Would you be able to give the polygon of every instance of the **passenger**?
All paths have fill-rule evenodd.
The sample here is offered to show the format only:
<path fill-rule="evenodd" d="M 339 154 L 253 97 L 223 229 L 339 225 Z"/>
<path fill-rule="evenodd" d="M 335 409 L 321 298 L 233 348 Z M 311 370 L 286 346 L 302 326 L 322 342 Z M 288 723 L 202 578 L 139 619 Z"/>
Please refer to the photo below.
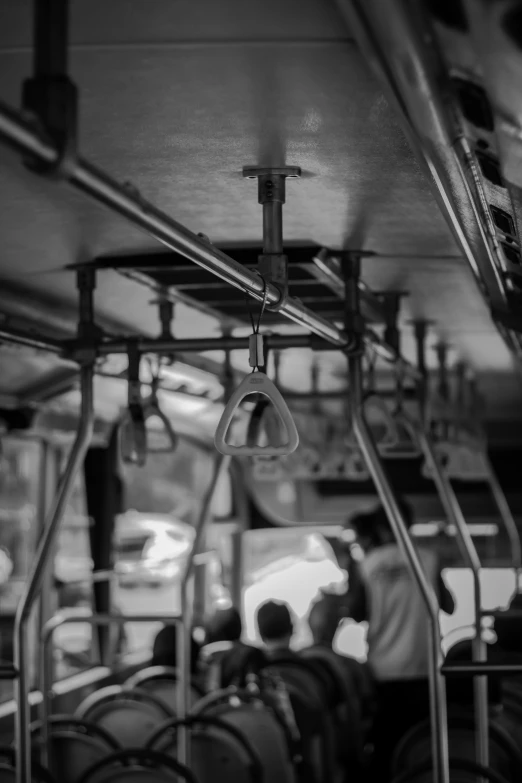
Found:
<path fill-rule="evenodd" d="M 151 666 L 165 666 L 176 667 L 177 663 L 177 636 L 178 630 L 175 625 L 165 625 L 158 633 L 154 642 Z M 198 664 L 200 649 L 200 645 L 191 636 L 191 655 L 190 668 L 192 676 L 196 676 L 198 672 Z"/>
<path fill-rule="evenodd" d="M 334 652 L 333 645 L 339 622 L 339 605 L 336 596 L 324 596 L 313 604 L 309 613 L 308 622 L 313 638 L 313 645 L 303 652 L 303 654 L 317 654 L 324 650 L 328 652 L 328 656 L 332 663 L 347 682 L 347 686 L 353 689 L 360 705 L 362 717 L 368 717 L 374 713 L 374 690 L 371 676 L 366 666 L 350 656 L 341 655 Z"/>
<path fill-rule="evenodd" d="M 243 630 L 241 616 L 236 608 L 232 607 L 230 608 L 216 611 L 207 623 L 206 632 L 205 644 L 210 644 L 227 641 L 232 642 L 240 642 Z"/>
<path fill-rule="evenodd" d="M 429 618 L 420 592 L 412 581 L 407 565 L 395 540 L 384 509 L 379 507 L 373 511 L 355 516 L 349 522 L 364 553 L 364 557 L 353 571 L 349 591 L 351 596 L 349 614 L 357 622 L 368 621 L 368 663 L 376 682 L 377 712 L 373 733 L 375 770 L 374 777 L 376 781 L 389 779 L 389 765 L 395 745 L 409 729 L 429 715 L 429 690 L 428 679 L 429 657 Z M 418 551 L 427 577 L 438 595 L 441 608 L 450 615 L 454 610 L 454 600 L 442 581 L 441 568 L 436 552 L 420 545 Z M 411 507 L 400 498 L 399 506 L 407 526 L 411 527 L 413 520 Z"/>
<path fill-rule="evenodd" d="M 272 659 L 279 657 L 295 657 L 290 648 L 291 641 L 294 631 L 294 627 L 290 611 L 286 603 L 270 600 L 261 605 L 258 609 L 256 618 L 259 634 L 262 640 L 267 656 Z"/>

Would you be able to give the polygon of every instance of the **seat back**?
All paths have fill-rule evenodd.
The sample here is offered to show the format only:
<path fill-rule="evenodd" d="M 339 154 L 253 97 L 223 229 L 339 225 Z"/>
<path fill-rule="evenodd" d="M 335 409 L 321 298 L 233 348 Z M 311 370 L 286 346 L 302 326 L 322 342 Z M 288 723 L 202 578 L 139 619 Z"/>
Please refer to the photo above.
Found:
<path fill-rule="evenodd" d="M 273 713 L 259 701 L 252 703 L 221 703 L 208 705 L 204 714 L 218 717 L 230 725 L 240 730 L 246 737 L 261 759 L 265 776 L 265 780 L 271 783 L 292 783 L 295 779 L 295 772 L 284 731 Z"/>
<path fill-rule="evenodd" d="M 1 746 L 0 749 L 0 779 L 1 783 L 16 783 L 16 753 L 14 748 Z M 32 779 L 31 783 L 59 783 L 50 771 L 45 768 L 33 757 L 32 762 Z"/>
<path fill-rule="evenodd" d="M 321 681 L 302 659 L 293 660 L 273 661 L 268 668 L 280 676 L 286 686 L 301 738 L 303 761 L 300 771 L 300 778 L 307 781 L 319 781 L 332 779 L 335 753 L 334 734 L 331 717 L 327 705 L 327 697 Z"/>
<path fill-rule="evenodd" d="M 108 755 L 103 761 L 95 763 L 82 777 L 79 783 L 178 783 L 183 780 L 189 783 L 197 783 L 196 777 L 188 768 L 165 754 L 145 748 L 127 749 Z"/>
<path fill-rule="evenodd" d="M 157 699 L 162 702 L 173 715 L 177 715 L 178 680 L 177 671 L 174 667 L 160 666 L 152 666 L 141 670 L 127 679 L 123 685 L 123 690 L 135 690 L 136 688 L 151 694 Z M 195 682 L 191 682 L 189 693 L 190 700 L 189 702 L 190 706 L 196 703 L 203 694 L 203 692 Z"/>
<path fill-rule="evenodd" d="M 124 690 L 117 686 L 110 686 L 88 696 L 77 709 L 76 716 L 80 718 L 84 718 L 97 723 L 114 737 L 122 748 L 140 748 L 155 728 L 173 715 L 166 705 L 151 694 L 140 689 Z"/>
<path fill-rule="evenodd" d="M 489 737 L 490 767 L 509 780 L 516 780 L 522 778 L 522 758 L 519 749 L 508 734 L 499 726 L 494 723 L 490 722 L 489 729 Z M 397 748 L 394 758 L 392 767 L 395 775 L 413 767 L 431 758 L 431 744 L 430 725 L 429 721 L 424 721 L 412 729 L 403 739 Z M 450 714 L 448 720 L 448 734 L 450 758 L 468 759 L 472 761 L 476 758 L 475 747 L 475 736 L 474 719 L 472 715 L 460 714 Z"/>
<path fill-rule="evenodd" d="M 187 726 L 190 732 L 191 766 L 200 783 L 226 783 L 233 781 L 240 783 L 263 783 L 264 778 L 262 760 L 241 729 L 225 722 L 214 716 L 202 715 L 190 717 L 184 721 L 170 720 L 158 729 L 148 741 L 148 746 L 175 757 L 177 752 L 177 732 L 181 724 Z"/>
<path fill-rule="evenodd" d="M 110 734 L 104 731 L 102 727 L 85 720 L 78 719 L 63 715 L 54 715 L 49 719 L 49 737 L 50 741 L 49 766 L 58 783 L 76 783 L 88 768 L 112 752 L 120 749 L 119 745 Z M 31 726 L 32 733 L 33 747 L 41 747 L 41 723 L 39 721 Z"/>

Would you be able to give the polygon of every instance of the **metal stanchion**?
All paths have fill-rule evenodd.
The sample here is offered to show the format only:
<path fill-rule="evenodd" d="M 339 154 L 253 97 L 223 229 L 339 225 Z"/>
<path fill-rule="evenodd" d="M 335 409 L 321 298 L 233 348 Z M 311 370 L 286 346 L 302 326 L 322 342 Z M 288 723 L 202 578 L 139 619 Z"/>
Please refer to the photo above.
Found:
<path fill-rule="evenodd" d="M 362 377 L 361 356 L 349 357 L 349 370 L 353 429 L 382 503 L 385 509 L 395 537 L 412 575 L 420 590 L 428 612 L 430 621 L 429 660 L 430 707 L 431 723 L 432 749 L 435 783 L 449 783 L 449 769 L 446 702 L 445 684 L 440 671 L 443 661 L 439 620 L 439 608 L 436 596 L 424 573 L 419 556 L 411 540 L 404 520 L 362 411 Z"/>
<path fill-rule="evenodd" d="M 436 452 L 433 443 L 422 428 L 414 422 L 410 422 L 428 465 L 449 522 L 454 525 L 460 550 L 466 565 L 472 571 L 474 590 L 474 602 L 475 636 L 472 643 L 473 662 L 482 663 L 487 662 L 487 645 L 482 636 L 482 615 L 480 573 L 481 567 L 480 560 L 454 490 Z M 474 684 L 474 703 L 476 723 L 476 740 L 477 762 L 485 767 L 489 767 L 489 718 L 487 677 L 475 677 Z"/>
<path fill-rule="evenodd" d="M 419 555 L 410 537 L 408 530 L 364 415 L 363 402 L 362 334 L 364 326 L 361 316 L 358 283 L 360 268 L 360 259 L 354 258 L 346 261 L 343 268 L 346 292 L 345 331 L 356 336 L 355 350 L 348 353 L 348 361 L 350 392 L 350 405 L 353 431 L 370 472 L 398 545 L 424 601 L 430 621 L 429 658 L 430 713 L 434 783 L 449 783 L 449 758 L 445 683 L 441 671 L 443 660 L 439 616 L 439 606 L 435 592 L 425 575 Z"/>
<path fill-rule="evenodd" d="M 192 606 L 188 594 L 188 589 L 193 571 L 194 561 L 205 532 L 210 513 L 212 502 L 221 477 L 228 468 L 231 460 L 230 456 L 219 455 L 216 459 L 213 475 L 205 496 L 196 526 L 196 532 L 192 548 L 186 564 L 181 583 L 180 609 L 181 613 L 181 626 L 177 638 L 177 664 L 179 675 L 179 687 L 177 693 L 177 717 L 179 721 L 184 721 L 189 711 L 190 699 L 190 675 L 192 620 Z M 179 724 L 177 738 L 177 759 L 182 764 L 190 766 L 190 752 L 188 731 L 186 726 Z"/>
<path fill-rule="evenodd" d="M 80 376 L 81 398 L 81 416 L 77 435 L 44 530 L 27 583 L 16 612 L 14 631 L 14 660 L 19 676 L 15 684 L 15 700 L 18 708 L 15 717 L 15 739 L 17 759 L 16 772 L 16 783 L 27 783 L 32 780 L 29 691 L 30 691 L 29 672 L 30 659 L 27 635 L 27 626 L 40 589 L 64 512 L 73 492 L 75 480 L 90 444 L 94 427 L 93 386 L 94 368 L 90 365 L 81 368 Z"/>

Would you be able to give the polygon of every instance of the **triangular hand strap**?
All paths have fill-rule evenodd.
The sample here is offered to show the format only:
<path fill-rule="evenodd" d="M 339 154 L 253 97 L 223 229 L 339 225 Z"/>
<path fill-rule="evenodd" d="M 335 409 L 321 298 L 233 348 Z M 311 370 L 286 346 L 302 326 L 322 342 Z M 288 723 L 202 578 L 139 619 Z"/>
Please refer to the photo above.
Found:
<path fill-rule="evenodd" d="M 299 436 L 292 416 L 280 392 L 264 372 L 255 372 L 246 376 L 231 396 L 224 410 L 216 431 L 214 441 L 217 450 L 224 455 L 237 456 L 284 456 L 294 452 L 299 444 Z M 288 439 L 286 443 L 279 445 L 247 445 L 237 446 L 226 443 L 225 438 L 234 415 L 241 401 L 250 394 L 262 394 L 269 398 L 286 428 Z"/>

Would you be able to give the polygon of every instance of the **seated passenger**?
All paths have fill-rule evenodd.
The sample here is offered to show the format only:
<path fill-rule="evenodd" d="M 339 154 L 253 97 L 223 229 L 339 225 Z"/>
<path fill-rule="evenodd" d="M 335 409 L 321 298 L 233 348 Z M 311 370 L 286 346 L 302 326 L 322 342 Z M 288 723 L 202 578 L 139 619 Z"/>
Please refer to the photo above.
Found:
<path fill-rule="evenodd" d="M 158 633 L 155 639 L 153 647 L 153 653 L 151 663 L 152 666 L 163 666 L 176 667 L 177 663 L 177 638 L 178 628 L 174 625 L 165 625 Z M 198 663 L 200 648 L 199 644 L 191 636 L 191 655 L 190 668 L 193 676 L 197 674 L 198 670 Z"/>
<path fill-rule="evenodd" d="M 211 691 L 221 688 L 225 688 L 232 684 L 244 688 L 248 673 L 258 673 L 266 663 L 266 659 L 262 651 L 249 645 L 242 643 L 241 638 L 243 629 L 241 617 L 237 609 L 233 608 L 216 611 L 207 623 L 205 644 L 201 652 L 201 658 L 206 691 Z"/>
<path fill-rule="evenodd" d="M 290 611 L 286 603 L 270 600 L 261 605 L 257 611 L 256 620 L 260 636 L 267 655 L 269 659 L 296 657 L 289 647 L 294 632 L 293 623 Z"/>
<path fill-rule="evenodd" d="M 368 663 L 376 682 L 378 713 L 374 724 L 375 780 L 386 780 L 389 775 L 389 764 L 393 750 L 400 738 L 414 725 L 429 715 L 429 687 L 428 683 L 429 651 L 429 617 L 419 589 L 413 581 L 406 563 L 392 533 L 385 510 L 380 506 L 373 511 L 357 515 L 349 522 L 364 553 L 364 557 L 353 572 L 349 591 L 351 595 L 349 615 L 357 622 L 368 621 Z M 441 608 L 449 614 L 454 612 L 454 600 L 442 581 L 441 568 L 437 554 L 433 549 L 419 545 L 417 549 L 427 577 L 437 594 Z M 401 498 L 399 505 L 408 529 L 414 523 L 410 506 Z"/>
<path fill-rule="evenodd" d="M 338 602 L 329 599 L 338 597 L 325 596 L 313 604 L 309 613 L 308 622 L 313 638 L 313 645 L 303 651 L 303 655 L 318 655 L 324 651 L 331 663 L 346 682 L 346 687 L 353 689 L 360 705 L 362 715 L 367 716 L 373 713 L 374 692 L 372 678 L 365 665 L 350 656 L 340 655 L 333 651 L 333 644 L 339 622 L 339 609 Z"/>
<path fill-rule="evenodd" d="M 235 642 L 240 642 L 243 630 L 241 616 L 236 608 L 232 607 L 227 609 L 217 610 L 212 616 L 208 622 L 206 628 L 206 633 L 205 644 L 211 644 L 224 641 Z"/>

